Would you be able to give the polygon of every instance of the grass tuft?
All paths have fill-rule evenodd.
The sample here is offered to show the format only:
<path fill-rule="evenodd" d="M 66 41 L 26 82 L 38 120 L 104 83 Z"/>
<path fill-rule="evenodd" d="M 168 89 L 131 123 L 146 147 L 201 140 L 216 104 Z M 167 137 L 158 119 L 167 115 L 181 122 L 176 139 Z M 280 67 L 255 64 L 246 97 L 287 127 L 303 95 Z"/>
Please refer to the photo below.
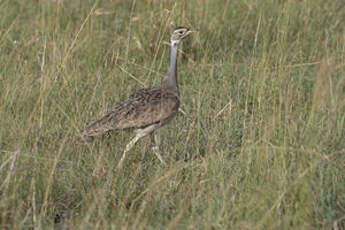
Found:
<path fill-rule="evenodd" d="M 139 229 L 345 229 L 345 223 L 345 30 L 345 5 L 339 1 L 324 0 L 304 1 L 222 1 L 218 0 L 162 1 L 24 1 L 2 0 L 0 7 L 0 229 L 116 229 L 120 228 Z M 136 89 L 161 83 L 167 74 L 169 59 L 168 33 L 171 23 L 200 28 L 200 33 L 182 44 L 179 59 L 179 79 L 183 110 L 170 125 L 159 130 L 162 139 L 160 149 L 169 164 L 162 166 L 152 153 L 149 139 L 141 140 L 130 153 L 121 172 L 114 171 L 126 144 L 132 135 L 128 132 L 120 132 L 98 138 L 85 148 L 76 144 L 79 130 L 99 117 Z"/>

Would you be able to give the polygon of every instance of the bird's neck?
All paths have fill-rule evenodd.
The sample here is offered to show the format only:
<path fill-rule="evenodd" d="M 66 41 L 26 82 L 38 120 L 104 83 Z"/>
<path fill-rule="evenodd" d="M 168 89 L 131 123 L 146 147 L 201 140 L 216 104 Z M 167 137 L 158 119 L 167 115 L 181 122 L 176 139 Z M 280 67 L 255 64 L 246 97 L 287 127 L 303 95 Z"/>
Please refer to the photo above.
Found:
<path fill-rule="evenodd" d="M 173 87 L 178 88 L 177 75 L 177 58 L 178 48 L 178 44 L 171 44 L 171 48 L 170 65 L 170 70 L 167 83 L 168 83 L 169 86 Z"/>

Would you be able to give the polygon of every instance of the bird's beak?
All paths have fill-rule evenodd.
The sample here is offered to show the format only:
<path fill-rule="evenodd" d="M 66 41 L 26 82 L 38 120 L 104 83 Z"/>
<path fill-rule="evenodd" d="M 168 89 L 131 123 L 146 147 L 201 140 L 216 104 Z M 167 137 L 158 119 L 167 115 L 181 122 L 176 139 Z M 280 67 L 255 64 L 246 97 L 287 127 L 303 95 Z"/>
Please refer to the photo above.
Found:
<path fill-rule="evenodd" d="M 188 30 L 182 38 L 183 39 L 189 35 L 195 32 L 199 32 L 199 29 L 190 28 L 189 30 L 188 28 Z"/>
<path fill-rule="evenodd" d="M 187 33 L 188 34 L 195 33 L 193 32 L 198 32 L 201 30 L 197 28 L 190 28 Z"/>

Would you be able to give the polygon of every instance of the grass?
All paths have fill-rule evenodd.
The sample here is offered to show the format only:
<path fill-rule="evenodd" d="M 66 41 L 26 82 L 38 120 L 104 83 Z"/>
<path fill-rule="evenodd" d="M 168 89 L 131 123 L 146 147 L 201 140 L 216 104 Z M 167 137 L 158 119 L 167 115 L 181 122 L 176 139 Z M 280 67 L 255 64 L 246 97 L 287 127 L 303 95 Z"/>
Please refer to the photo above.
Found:
<path fill-rule="evenodd" d="M 1 0 L 0 8 L 0 229 L 285 229 L 345 229 L 345 10 L 342 1 L 323 0 L 285 1 L 266 0 L 230 1 L 134 1 L 27 1 Z M 170 125 L 161 129 L 161 151 L 168 164 L 163 167 L 151 152 L 149 138 L 142 139 L 131 152 L 120 172 L 114 172 L 125 145 L 133 134 L 125 131 L 98 138 L 84 149 L 76 144 L 78 130 L 98 118 L 135 89 L 160 83 L 167 74 L 169 59 L 168 33 L 171 20 L 178 25 L 200 27 L 200 33 L 183 42 L 179 58 L 179 80 L 184 114 L 180 113 Z"/>

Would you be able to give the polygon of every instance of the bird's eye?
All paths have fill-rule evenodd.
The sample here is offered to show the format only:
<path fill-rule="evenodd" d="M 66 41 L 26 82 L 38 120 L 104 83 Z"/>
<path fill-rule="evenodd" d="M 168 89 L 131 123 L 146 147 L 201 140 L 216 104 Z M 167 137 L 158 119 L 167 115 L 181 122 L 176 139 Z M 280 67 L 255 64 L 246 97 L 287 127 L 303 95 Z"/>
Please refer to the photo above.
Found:
<path fill-rule="evenodd" d="M 181 31 L 177 32 L 181 35 L 183 34 L 183 31 Z"/>

